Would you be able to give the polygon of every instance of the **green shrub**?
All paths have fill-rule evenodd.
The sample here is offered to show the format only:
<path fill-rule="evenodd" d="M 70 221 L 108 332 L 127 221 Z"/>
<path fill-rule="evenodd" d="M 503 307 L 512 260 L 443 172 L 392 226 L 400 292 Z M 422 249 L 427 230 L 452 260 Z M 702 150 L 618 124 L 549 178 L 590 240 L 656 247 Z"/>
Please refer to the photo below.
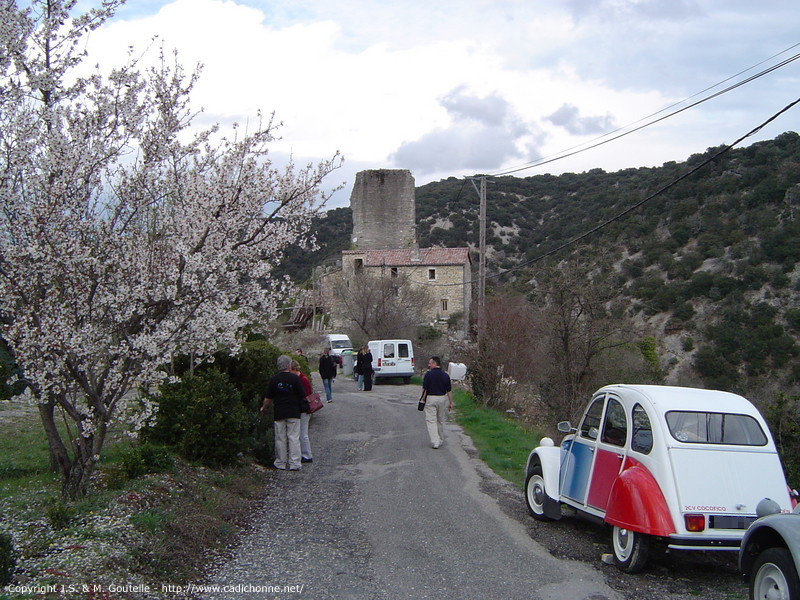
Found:
<path fill-rule="evenodd" d="M 144 439 L 153 443 L 174 446 L 187 460 L 197 460 L 206 465 L 215 466 L 229 464 L 235 461 L 238 454 L 245 449 L 248 419 L 238 391 L 231 383 L 226 375 L 210 368 L 192 377 L 186 377 L 179 382 L 162 386 L 160 396 L 152 399 L 158 404 L 155 422 L 143 431 Z"/>
<path fill-rule="evenodd" d="M 0 586 L 4 586 L 11 583 L 13 574 L 16 564 L 16 553 L 14 549 L 12 540 L 10 535 L 0 532 Z"/>
<path fill-rule="evenodd" d="M 173 464 L 173 459 L 169 452 L 166 448 L 154 445 L 146 441 L 142 441 L 125 452 L 122 457 L 122 468 L 128 479 L 134 479 L 149 473 L 157 473 L 166 471 L 172 468 Z"/>
<path fill-rule="evenodd" d="M 52 528 L 58 530 L 67 528 L 70 524 L 74 516 L 74 510 L 60 499 L 56 498 L 52 498 L 47 503 L 45 507 L 45 514 L 48 521 Z"/>
<path fill-rule="evenodd" d="M 273 410 L 272 405 L 264 415 L 259 412 L 270 378 L 277 373 L 276 359 L 282 354 L 289 354 L 263 340 L 246 341 L 238 355 L 218 358 L 217 363 L 228 375 L 231 381 L 240 392 L 242 403 L 246 412 L 248 422 L 246 440 L 248 448 L 258 463 L 270 465 L 274 459 Z M 307 362 L 301 357 L 294 357 L 299 359 L 301 370 L 310 375 Z"/>
<path fill-rule="evenodd" d="M 800 483 L 800 416 L 800 398 L 796 396 L 790 396 L 782 393 L 767 405 L 764 415 L 778 449 L 785 472 L 786 477 L 790 487 L 797 487 Z"/>

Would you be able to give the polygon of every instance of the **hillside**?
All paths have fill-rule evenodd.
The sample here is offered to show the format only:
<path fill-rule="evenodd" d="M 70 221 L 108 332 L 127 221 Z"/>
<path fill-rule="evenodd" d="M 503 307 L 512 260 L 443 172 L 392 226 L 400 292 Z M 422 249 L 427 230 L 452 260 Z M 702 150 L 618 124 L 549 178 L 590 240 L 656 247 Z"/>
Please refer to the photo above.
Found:
<path fill-rule="evenodd" d="M 719 147 L 661 167 L 628 169 L 612 173 L 597 169 L 578 174 L 494 178 L 488 192 L 487 267 L 494 273 L 514 268 L 500 280 L 523 291 L 547 263 L 574 257 L 611 277 L 629 317 L 655 330 L 668 379 L 675 380 L 680 370 L 693 369 L 710 386 L 739 390 L 767 380 L 795 390 L 800 379 L 800 268 L 800 222 L 794 219 L 800 204 L 800 136 L 791 131 L 771 140 L 730 151 L 674 187 L 668 185 L 718 151 Z M 418 187 L 415 196 L 420 246 L 476 246 L 478 238 L 478 199 L 473 187 L 462 179 L 452 178 Z M 318 263 L 347 247 L 351 226 L 349 209 L 337 209 L 320 218 L 316 235 L 321 247 L 315 255 L 301 257 Z M 638 209 L 543 262 L 537 260 L 543 254 L 588 231 L 665 187 L 669 188 Z M 310 264 L 294 263 L 290 271 L 302 279 L 310 274 Z M 533 264 L 513 269 L 531 260 Z"/>

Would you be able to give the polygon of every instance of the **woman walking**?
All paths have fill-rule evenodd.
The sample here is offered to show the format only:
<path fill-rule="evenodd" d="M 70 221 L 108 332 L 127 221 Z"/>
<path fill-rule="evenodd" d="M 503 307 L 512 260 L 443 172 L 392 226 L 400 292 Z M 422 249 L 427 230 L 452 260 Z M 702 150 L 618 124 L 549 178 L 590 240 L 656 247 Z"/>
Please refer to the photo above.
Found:
<path fill-rule="evenodd" d="M 302 411 L 300 425 L 300 438 L 301 463 L 311 463 L 313 459 L 308 431 L 309 427 L 310 414 Z M 300 370 L 300 366 L 298 362 L 293 360 L 291 364 L 291 372 L 298 376 L 302 382 L 306 397 L 312 394 L 312 386 L 307 376 Z"/>

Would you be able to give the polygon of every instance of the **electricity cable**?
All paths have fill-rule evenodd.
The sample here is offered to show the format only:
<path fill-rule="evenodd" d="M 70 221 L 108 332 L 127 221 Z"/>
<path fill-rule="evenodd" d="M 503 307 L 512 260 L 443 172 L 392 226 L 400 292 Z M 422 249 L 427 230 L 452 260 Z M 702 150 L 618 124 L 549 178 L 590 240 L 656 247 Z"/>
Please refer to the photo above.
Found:
<path fill-rule="evenodd" d="M 626 136 L 674 116 L 743 86 L 799 59 L 800 59 L 800 52 L 770 67 L 699 100 L 654 120 L 650 120 L 643 124 L 630 130 L 624 131 L 629 125 L 614 130 L 596 138 L 587 146 L 579 145 L 545 158 L 530 162 L 522 166 L 496 172 L 491 176 L 501 176 L 508 175 L 561 160 L 598 147 Z M 770 58 L 699 92 L 683 100 L 632 123 L 636 124 L 655 116 L 696 96 L 714 88 L 763 63 Z M 800 42 L 780 53 L 781 54 L 800 45 Z"/>
<path fill-rule="evenodd" d="M 781 115 L 800 103 L 800 97 L 770 117 L 765 121 L 742 136 L 734 142 L 725 146 L 710 157 L 688 171 L 630 207 L 585 232 L 553 249 L 534 258 L 492 275 L 486 275 L 485 279 L 493 279 L 518 270 L 551 256 L 597 232 L 642 206 L 665 192 L 732 149 L 746 139 L 754 135 Z M 465 283 L 443 284 L 422 283 L 431 287 L 444 287 L 465 286 Z"/>

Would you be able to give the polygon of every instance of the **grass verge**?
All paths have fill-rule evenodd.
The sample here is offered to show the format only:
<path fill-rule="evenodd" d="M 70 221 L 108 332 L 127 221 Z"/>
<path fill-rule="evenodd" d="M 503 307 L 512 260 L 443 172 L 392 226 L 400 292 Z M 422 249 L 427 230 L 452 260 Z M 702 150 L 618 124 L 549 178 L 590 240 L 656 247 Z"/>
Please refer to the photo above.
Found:
<path fill-rule="evenodd" d="M 453 389 L 453 395 L 456 421 L 472 439 L 481 459 L 497 474 L 521 488 L 524 484 L 524 468 L 531 450 L 539 444 L 542 434 L 534 429 L 525 427 L 518 419 L 510 417 L 494 409 L 484 407 L 476 403 L 469 392 L 459 389 Z"/>
<path fill-rule="evenodd" d="M 0 405 L 0 494 L 0 532 L 11 536 L 16 564 L 10 589 L 0 585 L 0 598 L 68 599 L 107 598 L 141 598 L 140 593 L 106 592 L 114 586 L 150 586 L 157 596 L 163 582 L 179 585 L 201 581 L 204 567 L 231 548 L 253 514 L 253 507 L 264 487 L 265 469 L 249 462 L 219 470 L 200 467 L 174 457 L 171 468 L 163 472 L 132 478 L 122 476 L 124 457 L 132 442 L 124 438 L 109 441 L 87 498 L 70 503 L 61 498 L 59 479 L 49 470 L 47 446 L 37 413 L 9 415 Z M 93 595 L 84 593 L 84 585 L 97 592 Z M 24 590 L 37 590 L 36 594 L 26 594 Z M 42 590 L 60 590 L 51 594 Z"/>

